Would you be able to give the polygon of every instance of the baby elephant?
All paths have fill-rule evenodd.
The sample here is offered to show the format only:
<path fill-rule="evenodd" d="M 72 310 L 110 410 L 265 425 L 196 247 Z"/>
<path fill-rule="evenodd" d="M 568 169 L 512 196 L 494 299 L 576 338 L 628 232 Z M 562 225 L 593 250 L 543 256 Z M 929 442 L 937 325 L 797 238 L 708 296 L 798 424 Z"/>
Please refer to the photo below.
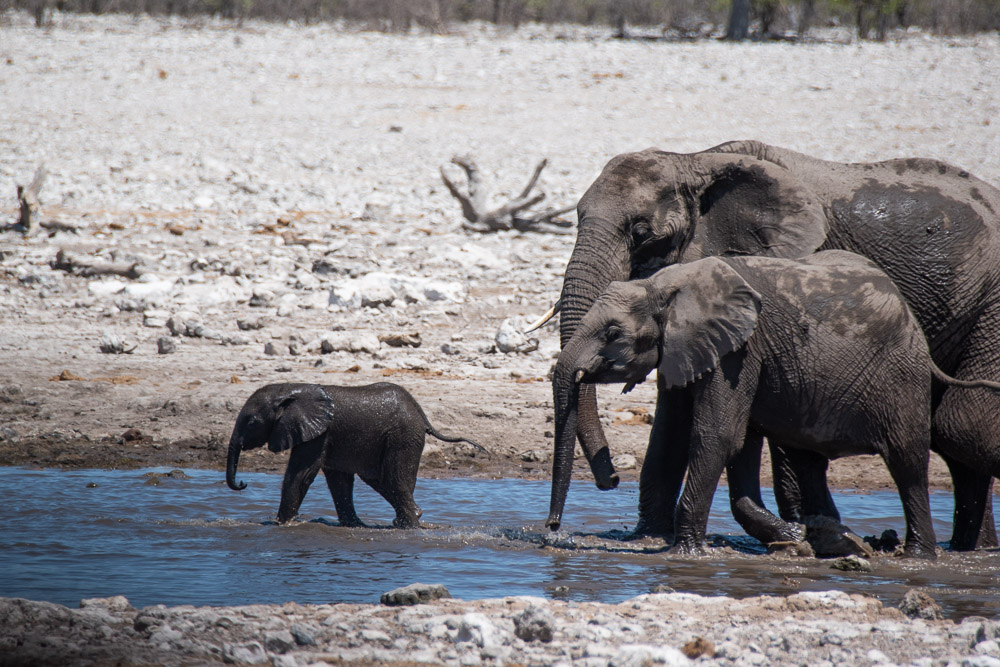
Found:
<path fill-rule="evenodd" d="M 933 364 L 922 331 L 890 279 L 867 259 L 842 251 L 827 251 L 797 260 L 756 257 L 709 258 L 660 270 L 648 279 L 611 284 L 591 308 L 559 357 L 553 387 L 577 387 L 556 395 L 556 448 L 549 526 L 559 526 L 572 460 L 579 383 L 624 382 L 627 390 L 656 368 L 659 393 L 670 392 L 684 408 L 666 416 L 667 425 L 651 433 L 650 441 L 668 440 L 676 462 L 665 480 L 645 480 L 674 501 L 687 475 L 674 518 L 674 551 L 689 552 L 702 549 L 712 496 L 726 468 L 734 514 L 749 534 L 767 543 L 789 538 L 792 528 L 764 509 L 760 496 L 759 473 L 762 436 L 783 447 L 809 451 L 830 459 L 848 455 L 877 454 L 883 458 L 901 496 L 907 527 L 905 553 L 911 557 L 935 558 L 935 540 L 929 508 L 927 472 L 930 444 L 932 379 L 956 386 L 999 387 L 994 383 L 955 381 Z"/>
<path fill-rule="evenodd" d="M 322 467 L 340 522 L 344 526 L 363 526 L 356 513 L 353 501 L 353 486 L 355 474 L 387 500 L 397 513 L 392 525 L 402 528 L 418 527 L 422 512 L 412 498 L 426 433 L 446 442 L 466 442 L 485 452 L 481 446 L 467 438 L 446 436 L 435 430 L 412 395 L 400 386 L 390 383 L 380 383 L 355 387 L 326 386 L 298 383 L 265 385 L 253 393 L 240 411 L 230 440 L 227 463 L 227 485 L 238 491 L 247 485 L 235 479 L 240 453 L 266 444 L 274 452 L 292 449 L 284 478 L 277 520 L 284 523 L 294 518 L 310 485 Z"/>

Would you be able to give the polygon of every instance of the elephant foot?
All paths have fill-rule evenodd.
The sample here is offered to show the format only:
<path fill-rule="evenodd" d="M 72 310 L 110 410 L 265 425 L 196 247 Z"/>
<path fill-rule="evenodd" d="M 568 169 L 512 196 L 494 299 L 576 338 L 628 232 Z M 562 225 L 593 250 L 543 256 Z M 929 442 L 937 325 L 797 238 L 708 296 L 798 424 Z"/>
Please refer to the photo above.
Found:
<path fill-rule="evenodd" d="M 872 556 L 874 552 L 871 546 L 847 527 L 829 516 L 816 515 L 805 518 L 805 539 L 811 546 L 818 557 L 839 557 L 855 555 L 867 558 Z"/>
<path fill-rule="evenodd" d="M 689 556 L 706 555 L 707 549 L 704 540 L 683 539 L 677 541 L 667 550 L 667 554 L 672 555 Z"/>
<path fill-rule="evenodd" d="M 936 561 L 937 557 L 936 548 L 922 545 L 912 545 L 907 544 L 902 551 L 901 557 L 906 558 L 912 558 L 930 561 Z"/>
<path fill-rule="evenodd" d="M 401 529 L 411 529 L 420 528 L 420 523 L 418 519 L 401 519 L 397 517 L 392 523 L 393 527 Z"/>
<path fill-rule="evenodd" d="M 346 519 L 348 520 L 340 519 L 338 524 L 342 527 L 354 528 L 357 527 L 365 527 L 365 524 L 359 519 L 355 517 L 354 519 Z"/>
<path fill-rule="evenodd" d="M 673 525 L 665 522 L 654 522 L 640 517 L 639 521 L 634 529 L 626 538 L 626 540 L 634 540 L 649 537 L 658 537 L 663 538 L 669 542 L 673 542 Z"/>

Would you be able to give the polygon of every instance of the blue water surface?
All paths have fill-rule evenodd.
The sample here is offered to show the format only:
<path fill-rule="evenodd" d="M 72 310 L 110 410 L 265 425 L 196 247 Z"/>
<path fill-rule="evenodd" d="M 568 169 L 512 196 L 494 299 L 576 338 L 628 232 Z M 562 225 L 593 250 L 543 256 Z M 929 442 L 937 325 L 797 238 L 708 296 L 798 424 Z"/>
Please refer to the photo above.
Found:
<path fill-rule="evenodd" d="M 665 555 L 660 541 L 627 542 L 618 538 L 635 523 L 638 491 L 634 482 L 605 493 L 582 481 L 572 484 L 564 516 L 564 532 L 554 540 L 543 527 L 551 486 L 546 482 L 517 480 L 419 479 L 415 495 L 428 528 L 406 531 L 389 528 L 394 513 L 387 503 L 359 480 L 355 486 L 357 512 L 369 528 L 340 528 L 325 483 L 317 479 L 300 510 L 301 523 L 283 527 L 272 523 L 280 495 L 281 475 L 258 473 L 240 474 L 249 487 L 238 493 L 227 488 L 221 472 L 188 469 L 178 477 L 156 477 L 169 469 L 119 471 L 0 468 L 0 504 L 7 510 L 0 542 L 0 595 L 50 601 L 75 606 L 81 598 L 124 595 L 136 606 L 159 604 L 229 605 L 259 603 L 377 602 L 382 592 L 414 582 L 444 583 L 455 597 L 472 598 L 524 595 L 616 602 L 651 590 L 656 584 L 703 594 L 751 595 L 840 588 L 892 596 L 909 585 L 936 586 L 940 567 L 895 562 L 864 578 L 830 569 L 829 562 L 817 559 L 775 559 L 759 554 L 759 544 L 746 536 L 720 539 L 737 547 L 703 557 L 677 558 Z M 835 497 L 845 522 L 861 535 L 878 534 L 889 527 L 905 534 L 900 503 L 895 492 L 838 493 Z M 723 487 L 714 501 L 708 532 L 717 536 L 743 536 L 731 516 Z M 931 499 L 938 540 L 948 539 L 952 507 L 951 494 L 933 493 Z M 996 576 L 977 570 L 968 581 L 971 590 L 997 585 Z M 794 590 L 780 589 L 781 577 L 794 577 Z M 768 491 L 764 502 L 775 507 Z"/>

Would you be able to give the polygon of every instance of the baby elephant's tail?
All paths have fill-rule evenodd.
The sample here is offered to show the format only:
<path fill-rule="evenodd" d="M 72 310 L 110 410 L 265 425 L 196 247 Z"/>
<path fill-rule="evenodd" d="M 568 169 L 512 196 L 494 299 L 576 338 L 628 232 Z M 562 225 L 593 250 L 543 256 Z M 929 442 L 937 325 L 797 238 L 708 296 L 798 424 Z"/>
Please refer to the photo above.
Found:
<path fill-rule="evenodd" d="M 940 369 L 935 363 L 931 362 L 932 374 L 934 379 L 944 384 L 962 388 L 980 388 L 1000 392 L 1000 382 L 996 382 L 987 380 L 961 380 L 950 376 Z"/>
<path fill-rule="evenodd" d="M 479 450 L 487 454 L 491 454 L 489 451 L 474 441 L 464 437 L 458 436 L 448 436 L 439 432 L 432 426 L 428 423 L 426 423 L 426 433 L 442 441 L 452 443 L 464 442 L 473 446 Z"/>

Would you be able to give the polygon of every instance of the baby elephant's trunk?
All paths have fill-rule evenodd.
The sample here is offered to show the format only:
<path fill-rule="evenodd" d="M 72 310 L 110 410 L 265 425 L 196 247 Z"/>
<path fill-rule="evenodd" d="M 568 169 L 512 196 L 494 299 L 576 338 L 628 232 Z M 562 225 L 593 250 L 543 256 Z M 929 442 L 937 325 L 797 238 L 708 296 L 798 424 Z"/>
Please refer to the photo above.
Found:
<path fill-rule="evenodd" d="M 230 441 L 227 460 L 226 479 L 229 488 L 235 490 L 241 490 L 246 488 L 246 484 L 243 482 L 236 483 L 236 475 L 241 449 L 242 451 L 242 439 L 238 437 L 235 432 Z"/>

